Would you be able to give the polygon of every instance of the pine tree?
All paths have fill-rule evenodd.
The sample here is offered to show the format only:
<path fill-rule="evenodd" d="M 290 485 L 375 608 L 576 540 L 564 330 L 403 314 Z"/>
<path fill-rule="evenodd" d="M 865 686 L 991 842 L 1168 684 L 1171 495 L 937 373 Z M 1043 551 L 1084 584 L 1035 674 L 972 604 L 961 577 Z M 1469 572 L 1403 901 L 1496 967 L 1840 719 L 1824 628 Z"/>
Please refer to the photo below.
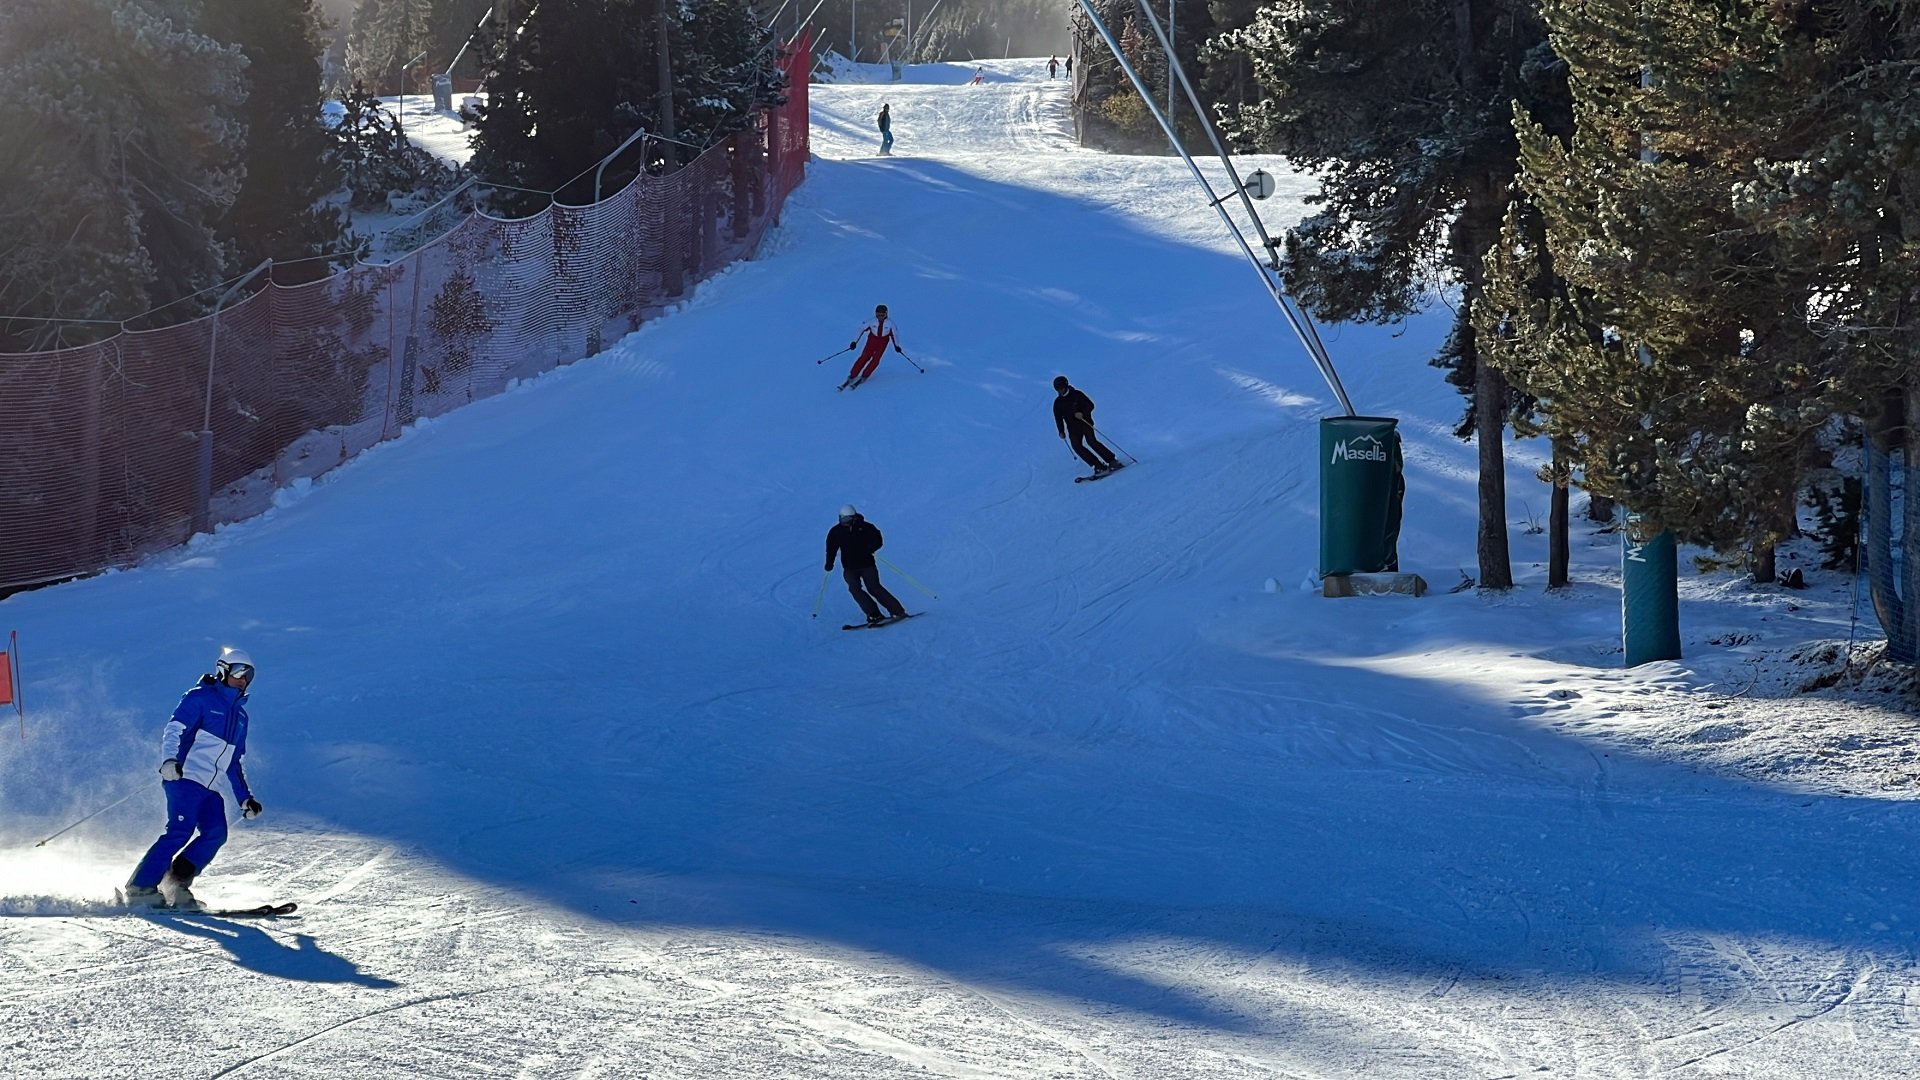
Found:
<path fill-rule="evenodd" d="M 565 5 L 544 4 L 532 10 L 516 34 L 491 30 L 484 38 L 488 102 L 477 126 L 471 168 L 484 179 L 538 192 L 554 191 L 613 150 L 638 127 L 659 131 L 655 69 L 656 32 L 652 0 L 587 0 Z M 536 195 L 502 193 L 499 197 L 508 209 L 524 213 L 546 204 L 546 198 Z"/>
<path fill-rule="evenodd" d="M 686 8 L 674 54 L 674 108 L 679 131 L 699 133 L 698 143 L 709 143 L 752 126 L 754 106 L 784 102 L 784 80 L 779 69 L 769 63 L 775 57 L 771 34 L 763 30 L 747 0 L 702 0 Z"/>
<path fill-rule="evenodd" d="M 432 0 L 428 41 L 414 51 L 426 48 L 429 54 L 426 63 L 435 72 L 447 72 L 464 47 L 466 51 L 454 73 L 462 77 L 473 77 L 479 72 L 477 31 L 483 18 L 493 6 L 491 0 Z"/>
<path fill-rule="evenodd" d="M 235 198 L 240 180 L 242 56 L 185 26 L 186 9 L 158 0 L 11 0 L 0 7 L 0 79 L 10 90 L 10 106 L 0 114 L 0 252 L 0 313 L 75 319 L 120 319 L 190 296 L 220 280 L 227 259 L 214 226 Z M 0 321 L 0 351 L 51 347 L 114 328 Z M 200 306 L 180 303 L 161 316 L 176 319 L 199 315 Z"/>
<path fill-rule="evenodd" d="M 489 100 L 478 126 L 472 168 L 484 178 L 537 192 L 556 191 L 573 182 L 559 197 L 581 203 L 591 198 L 593 166 L 638 129 L 663 130 L 657 73 L 658 0 L 583 0 L 568 5 L 546 4 L 533 9 L 516 35 L 488 34 L 485 40 Z M 750 10 L 738 0 L 701 0 L 672 8 L 685 17 L 668 25 L 677 142 L 697 149 L 751 123 L 751 104 L 779 102 L 783 80 L 767 35 L 756 28 Z M 604 177 L 603 193 L 633 177 L 637 159 L 612 162 Z M 522 194 L 501 199 L 510 210 L 525 211 L 545 204 L 544 196 Z M 654 160 L 657 167 L 696 150 L 674 144 Z"/>
<path fill-rule="evenodd" d="M 411 78 L 400 68 L 422 52 L 430 52 L 434 44 L 433 21 L 434 0 L 360 0 L 348 33 L 345 62 L 347 80 L 383 89 L 391 87 L 397 78 Z M 412 92 L 419 89 L 409 84 L 405 90 Z"/>
<path fill-rule="evenodd" d="M 346 228 L 340 210 L 325 201 L 341 187 L 341 176 L 328 151 L 329 137 L 321 117 L 320 24 L 313 0 L 204 0 L 198 28 L 217 41 L 238 46 L 246 56 L 246 98 L 241 114 L 246 124 L 245 176 L 236 199 L 219 226 L 231 257 L 227 273 L 241 273 L 268 257 L 276 260 L 275 279 L 284 285 L 317 279 L 334 269 L 330 260 L 313 258 L 345 247 Z"/>
<path fill-rule="evenodd" d="M 911 30 L 920 47 L 917 62 L 1015 56 L 1044 56 L 1065 48 L 1059 7 L 1050 0 L 942 0 L 937 6 L 930 0 L 913 3 L 914 20 Z M 831 49 L 846 55 L 850 49 L 849 35 L 858 33 L 861 62 L 877 63 L 887 48 L 886 27 L 909 14 L 906 0 L 825 0 L 809 24 L 818 31 L 817 50 Z M 897 41 L 892 44 L 893 56 L 901 57 L 905 46 Z M 785 15 L 778 28 L 785 36 L 792 32 Z M 811 2 L 799 15 L 814 8 Z"/>
<path fill-rule="evenodd" d="M 1876 612 L 1889 636 L 1888 658 L 1911 663 L 1920 659 L 1920 498 L 1914 498 L 1920 453 L 1920 319 L 1920 253 L 1912 239 L 1920 233 L 1920 101 L 1911 92 L 1915 59 L 1920 56 L 1920 10 L 1894 0 L 1836 0 L 1780 4 L 1780 18 L 1789 19 L 1804 91 L 1783 104 L 1778 123 L 1796 137 L 1770 148 L 1755 180 L 1736 190 L 1740 210 L 1773 234 L 1788 258 L 1813 270 L 1806 311 L 1824 350 L 1817 378 L 1845 407 L 1865 421 L 1869 463 L 1864 485 L 1868 527 L 1865 559 Z M 1906 472 L 1905 520 L 1894 519 L 1889 472 L 1891 456 L 1904 452 Z M 1896 536 L 1904 546 L 1901 576 L 1894 575 Z"/>
<path fill-rule="evenodd" d="M 1267 98 L 1227 114 L 1224 127 L 1240 144 L 1278 152 L 1322 176 L 1318 211 L 1288 232 L 1283 245 L 1288 288 L 1316 315 L 1331 320 L 1395 321 L 1431 303 L 1433 286 L 1447 282 L 1461 289 L 1455 324 L 1440 359 L 1473 400 L 1463 428 L 1479 445 L 1479 583 L 1486 588 L 1510 588 L 1502 435 L 1512 396 L 1499 369 L 1482 361 L 1472 315 L 1481 297 L 1484 259 L 1498 237 L 1518 159 L 1510 118 L 1512 101 L 1544 104 L 1563 99 L 1565 91 L 1531 3 L 1513 0 L 1274 0 L 1245 29 L 1221 34 L 1204 54 L 1215 64 L 1236 53 L 1244 55 Z"/>
<path fill-rule="evenodd" d="M 1781 119 L 1805 86 L 1806 68 L 1792 62 L 1791 24 L 1774 4 L 1679 0 L 1652 6 L 1633 0 L 1550 0 L 1543 7 L 1556 51 L 1569 64 L 1574 124 L 1566 137 L 1522 115 L 1523 187 L 1531 202 L 1527 212 L 1511 214 L 1489 268 L 1499 300 L 1480 315 L 1490 351 L 1538 401 L 1538 427 L 1580 460 L 1591 491 L 1621 499 L 1652 526 L 1724 552 L 1746 552 L 1761 579 L 1771 578 L 1771 549 L 1792 527 L 1797 488 L 1833 404 L 1818 380 L 1818 347 L 1804 315 L 1811 295 L 1807 268 L 1735 208 L 1734 191 L 1754 178 L 1754 160 L 1788 136 Z"/>
<path fill-rule="evenodd" d="M 340 99 L 341 113 L 327 132 L 327 159 L 334 173 L 343 179 L 353 208 L 371 210 L 384 208 L 389 194 L 423 192 L 436 196 L 450 186 L 455 172 L 409 140 L 401 129 L 394 115 L 383 107 L 379 97 L 358 83 Z"/>

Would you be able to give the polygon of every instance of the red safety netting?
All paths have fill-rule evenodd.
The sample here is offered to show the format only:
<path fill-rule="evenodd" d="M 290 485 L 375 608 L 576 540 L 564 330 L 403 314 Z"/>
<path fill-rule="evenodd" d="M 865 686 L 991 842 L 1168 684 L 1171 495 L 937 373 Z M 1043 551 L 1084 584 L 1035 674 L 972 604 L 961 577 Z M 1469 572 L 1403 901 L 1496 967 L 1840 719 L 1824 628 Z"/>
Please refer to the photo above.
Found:
<path fill-rule="evenodd" d="M 750 257 L 803 175 L 809 151 L 810 44 L 804 37 L 783 50 L 788 101 L 758 114 L 754 129 L 730 136 L 672 174 L 640 177 L 621 191 L 589 206 L 553 206 L 525 219 L 505 220 L 473 212 L 427 243 L 390 263 L 361 265 L 308 285 L 268 287 L 206 318 L 153 331 L 126 332 L 86 347 L 31 354 L 0 354 L 0 592 L 125 564 L 190 537 L 204 497 L 210 523 L 239 520 L 268 508 L 274 490 L 300 478 L 317 476 L 400 431 L 416 417 L 435 415 L 501 391 L 509 382 L 590 356 L 657 313 L 688 287 L 734 261 Z M 202 493 L 202 430 L 212 432 L 211 484 Z"/>

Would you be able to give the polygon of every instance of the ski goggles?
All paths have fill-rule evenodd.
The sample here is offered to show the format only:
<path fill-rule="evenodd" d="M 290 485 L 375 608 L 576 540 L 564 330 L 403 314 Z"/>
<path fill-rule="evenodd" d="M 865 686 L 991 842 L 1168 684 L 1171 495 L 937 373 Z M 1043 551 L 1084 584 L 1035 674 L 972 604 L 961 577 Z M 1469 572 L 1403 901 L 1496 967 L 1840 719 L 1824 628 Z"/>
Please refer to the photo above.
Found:
<path fill-rule="evenodd" d="M 253 665 L 245 663 L 234 663 L 227 666 L 226 673 L 228 677 L 235 678 L 250 684 L 255 674 L 255 669 Z"/>

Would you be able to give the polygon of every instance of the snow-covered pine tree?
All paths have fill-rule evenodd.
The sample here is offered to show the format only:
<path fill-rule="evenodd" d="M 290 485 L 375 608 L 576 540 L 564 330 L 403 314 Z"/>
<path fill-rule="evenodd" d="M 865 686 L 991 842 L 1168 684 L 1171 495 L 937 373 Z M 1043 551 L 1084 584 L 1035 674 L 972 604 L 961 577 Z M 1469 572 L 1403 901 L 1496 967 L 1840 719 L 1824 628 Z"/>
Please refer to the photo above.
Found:
<path fill-rule="evenodd" d="M 382 106 L 381 100 L 363 85 L 357 84 L 342 97 L 340 115 L 327 130 L 327 158 L 346 186 L 352 207 L 371 210 L 385 208 L 388 194 L 418 192 L 436 197 L 450 186 L 456 171 L 410 141 L 401 130 L 393 114 Z"/>
<path fill-rule="evenodd" d="M 773 36 L 762 28 L 747 0 L 698 0 L 685 6 L 673 50 L 675 116 L 679 131 L 701 133 L 699 143 L 717 142 L 723 136 L 752 127 L 752 107 L 783 103 L 785 76 L 777 66 Z"/>
<path fill-rule="evenodd" d="M 236 196 L 244 128 L 236 113 L 244 91 L 241 53 L 188 28 L 185 6 L 160 0 L 11 0 L 0 7 L 0 80 L 11 92 L 0 118 L 0 236 L 0 314 L 86 319 L 124 319 L 193 294 L 219 281 L 228 262 L 214 227 Z M 0 320 L 0 351 L 46 348 L 75 342 L 114 328 Z M 166 313 L 176 319 L 200 314 L 197 305 L 181 304 Z"/>
<path fill-rule="evenodd" d="M 1511 588 L 1502 439 L 1511 394 L 1499 370 L 1480 360 L 1471 314 L 1481 295 L 1484 256 L 1497 239 L 1518 161 L 1511 122 L 1512 102 L 1558 101 L 1565 93 L 1532 3 L 1521 0 L 1273 0 L 1243 29 L 1218 36 L 1203 54 L 1213 63 L 1243 54 L 1267 97 L 1224 114 L 1224 126 L 1240 145 L 1281 153 L 1320 175 L 1319 210 L 1286 234 L 1284 252 L 1287 285 L 1315 315 L 1334 320 L 1392 321 L 1430 304 L 1435 284 L 1456 284 L 1462 295 L 1443 360 L 1473 399 L 1464 430 L 1479 443 L 1479 583 L 1486 588 Z"/>
<path fill-rule="evenodd" d="M 241 111 L 247 130 L 243 179 L 237 197 L 218 227 L 231 257 L 228 273 L 244 272 L 269 256 L 277 261 L 274 279 L 286 285 L 325 277 L 335 267 L 327 260 L 296 261 L 342 249 L 347 234 L 341 210 L 326 201 L 341 187 L 341 174 L 329 151 L 329 137 L 321 114 L 320 23 L 314 0 L 201 0 L 202 13 L 196 27 L 215 40 L 240 47 L 248 61 L 244 78 L 248 94 Z"/>

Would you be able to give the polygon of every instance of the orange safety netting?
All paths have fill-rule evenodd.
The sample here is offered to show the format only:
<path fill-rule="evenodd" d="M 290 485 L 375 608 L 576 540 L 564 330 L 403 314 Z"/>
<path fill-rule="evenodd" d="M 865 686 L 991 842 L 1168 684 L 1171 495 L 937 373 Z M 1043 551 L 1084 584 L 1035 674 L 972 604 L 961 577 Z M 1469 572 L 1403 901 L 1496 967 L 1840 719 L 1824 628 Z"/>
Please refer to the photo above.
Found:
<path fill-rule="evenodd" d="M 804 37 L 783 50 L 788 100 L 670 174 L 639 177 L 623 190 L 589 206 L 554 205 L 528 218 L 507 221 L 476 212 L 391 264 L 361 264 L 321 281 L 289 287 L 271 285 L 209 317 L 153 331 L 131 331 L 85 347 L 29 354 L 0 354 L 0 592 L 119 566 L 189 538 L 200 506 L 203 417 L 212 445 L 209 522 L 237 521 L 268 508 L 274 490 L 300 478 L 317 476 L 400 431 L 416 417 L 435 415 L 501 391 L 509 382 L 590 356 L 660 311 L 677 293 L 754 250 L 803 176 L 809 150 L 810 45 Z"/>

